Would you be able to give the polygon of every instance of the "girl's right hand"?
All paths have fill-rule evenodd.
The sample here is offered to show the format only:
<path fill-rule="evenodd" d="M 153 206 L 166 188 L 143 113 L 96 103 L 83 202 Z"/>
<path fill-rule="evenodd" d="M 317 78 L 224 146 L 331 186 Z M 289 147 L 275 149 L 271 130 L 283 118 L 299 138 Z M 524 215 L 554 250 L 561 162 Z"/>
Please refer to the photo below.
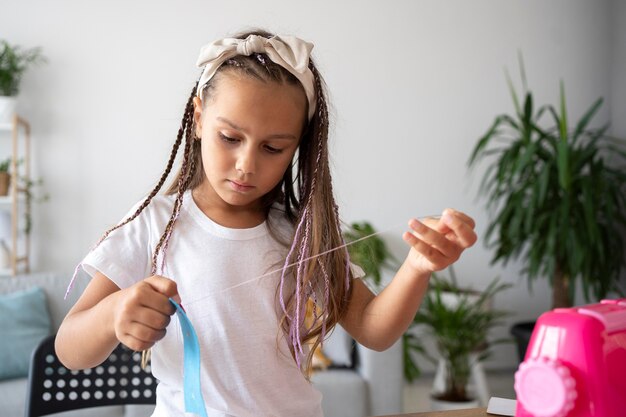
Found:
<path fill-rule="evenodd" d="M 138 351 L 147 350 L 166 335 L 166 328 L 170 321 L 170 316 L 175 313 L 175 308 L 169 301 L 170 296 L 180 304 L 180 299 L 175 282 L 167 278 L 155 275 L 145 279 L 128 288 L 119 291 L 116 295 L 117 299 L 116 306 L 113 316 L 115 334 L 118 340 L 131 349 Z"/>

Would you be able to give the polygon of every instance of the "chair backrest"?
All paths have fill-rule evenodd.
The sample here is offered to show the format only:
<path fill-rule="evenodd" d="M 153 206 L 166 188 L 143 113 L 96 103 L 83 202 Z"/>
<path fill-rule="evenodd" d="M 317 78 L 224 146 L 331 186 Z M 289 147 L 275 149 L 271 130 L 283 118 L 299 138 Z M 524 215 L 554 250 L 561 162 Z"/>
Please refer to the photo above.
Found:
<path fill-rule="evenodd" d="M 135 404 L 155 404 L 157 380 L 151 375 L 149 365 L 145 370 L 141 369 L 141 353 L 133 351 L 120 344 L 102 364 L 92 369 L 77 371 L 70 371 L 61 364 L 56 355 L 54 347 L 55 334 L 42 341 L 33 353 L 30 364 L 26 410 L 26 417 L 37 417 L 60 412 L 101 406 Z"/>

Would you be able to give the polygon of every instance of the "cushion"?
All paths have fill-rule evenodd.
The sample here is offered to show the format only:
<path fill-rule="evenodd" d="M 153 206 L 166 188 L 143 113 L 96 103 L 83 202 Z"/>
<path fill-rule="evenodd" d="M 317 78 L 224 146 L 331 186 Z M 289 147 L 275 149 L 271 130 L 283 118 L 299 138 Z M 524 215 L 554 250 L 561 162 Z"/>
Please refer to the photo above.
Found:
<path fill-rule="evenodd" d="M 2 329 L 2 337 L 0 337 L 0 379 L 4 379 L 27 376 L 31 354 L 41 340 L 50 334 L 50 320 L 48 312 L 45 293 L 40 287 L 32 287 L 32 288 L 8 294 L 0 295 L 0 329 Z"/>
<path fill-rule="evenodd" d="M 312 375 L 311 380 L 316 389 L 320 391 L 323 399 L 322 403 L 323 415 L 328 416 L 360 417 L 372 415 L 372 410 L 369 408 L 372 401 L 372 394 L 368 391 L 372 388 L 368 384 L 358 372 L 342 369 L 331 369 L 324 372 L 317 372 Z M 394 412 L 400 412 L 400 406 L 397 409 L 389 408 L 385 411 Z"/>
<path fill-rule="evenodd" d="M 331 333 L 324 342 L 322 349 L 325 355 L 330 361 L 333 367 L 342 367 L 353 368 L 353 358 L 354 342 L 351 336 L 338 324 L 333 329 Z"/>

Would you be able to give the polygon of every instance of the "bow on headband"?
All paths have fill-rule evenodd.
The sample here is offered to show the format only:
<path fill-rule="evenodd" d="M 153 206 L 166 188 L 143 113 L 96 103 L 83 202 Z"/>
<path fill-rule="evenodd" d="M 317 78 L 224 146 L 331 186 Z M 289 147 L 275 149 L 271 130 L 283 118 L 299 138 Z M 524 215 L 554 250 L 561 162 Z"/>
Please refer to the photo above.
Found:
<path fill-rule="evenodd" d="M 229 59 L 239 55 L 249 56 L 254 53 L 264 53 L 275 63 L 286 69 L 298 79 L 304 88 L 308 101 L 309 110 L 307 119 L 311 120 L 315 111 L 315 92 L 313 84 L 314 77 L 308 66 L 313 44 L 292 36 L 274 36 L 269 39 L 258 35 L 250 35 L 246 39 L 226 38 L 218 40 L 202 47 L 197 63 L 197 67 L 205 67 L 198 84 L 197 96 L 202 98 L 201 93 L 204 86 L 215 74 L 220 66 Z"/>

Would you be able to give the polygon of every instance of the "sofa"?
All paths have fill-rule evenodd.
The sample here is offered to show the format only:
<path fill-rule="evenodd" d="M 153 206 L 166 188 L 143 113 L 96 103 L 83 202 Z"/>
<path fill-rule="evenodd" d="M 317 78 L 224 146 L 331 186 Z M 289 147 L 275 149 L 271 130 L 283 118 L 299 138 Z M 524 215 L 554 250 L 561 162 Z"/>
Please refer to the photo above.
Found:
<path fill-rule="evenodd" d="M 399 342 L 384 352 L 375 352 L 356 344 L 356 361 L 355 366 L 343 369 L 330 369 L 315 372 L 312 377 L 312 382 L 323 395 L 322 405 L 326 417 L 360 417 L 399 413 L 402 407 L 402 395 L 403 381 L 401 343 Z M 64 296 L 69 279 L 67 275 L 48 273 L 35 273 L 13 277 L 0 277 L 0 297 L 36 287 L 42 288 L 45 298 L 45 306 L 50 322 L 50 332 L 54 333 L 59 326 L 63 318 L 88 283 L 89 277 L 85 274 L 79 274 L 73 289 L 65 301 Z M 27 377 L 20 376 L 8 379 L 0 380 L 0 414 L 4 417 L 24 417 L 27 391 Z M 100 417 L 133 416 L 149 416 L 153 406 L 113 406 L 56 414 L 63 417 L 78 416 Z M 332 333 L 331 338 L 346 337 L 340 331 Z M 1 329 L 3 336 L 6 329 Z"/>

